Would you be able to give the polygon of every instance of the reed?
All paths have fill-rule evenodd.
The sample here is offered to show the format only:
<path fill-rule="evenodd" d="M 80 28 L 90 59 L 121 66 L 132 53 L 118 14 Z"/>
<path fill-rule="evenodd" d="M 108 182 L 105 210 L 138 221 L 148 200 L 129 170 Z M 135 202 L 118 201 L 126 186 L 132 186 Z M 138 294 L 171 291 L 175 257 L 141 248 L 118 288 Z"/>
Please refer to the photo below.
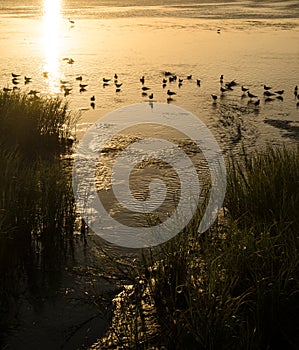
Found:
<path fill-rule="evenodd" d="M 1 129 L 0 140 L 0 249 L 0 328 L 14 321 L 18 312 L 20 295 L 33 297 L 41 295 L 46 290 L 56 289 L 59 284 L 60 275 L 67 257 L 72 251 L 72 241 L 75 217 L 74 203 L 71 181 L 70 162 L 60 156 L 71 144 L 70 140 L 72 123 L 74 119 L 68 110 L 66 104 L 59 99 L 41 98 L 34 98 L 18 93 L 8 93 L 0 92 L 0 125 Z"/>
<path fill-rule="evenodd" d="M 228 169 L 228 186 L 225 204 L 225 216 L 207 232 L 201 235 L 197 233 L 198 223 L 195 219 L 180 235 L 156 249 L 144 252 L 142 262 L 135 285 L 135 296 L 134 307 L 138 307 L 138 313 L 141 314 L 147 300 L 151 300 L 151 304 L 154 309 L 155 321 L 159 325 L 158 339 L 148 345 L 148 349 L 154 346 L 176 349 L 296 349 L 299 343 L 298 332 L 299 317 L 299 241 L 298 237 L 299 177 L 299 148 L 268 148 L 258 153 L 244 156 L 243 160 L 231 158 Z M 137 329 L 132 339 L 139 339 L 140 344 L 144 338 Z M 144 281 L 146 293 L 140 293 L 140 280 Z M 137 318 L 132 317 L 132 330 Z M 131 345 L 135 350 L 138 346 Z"/>

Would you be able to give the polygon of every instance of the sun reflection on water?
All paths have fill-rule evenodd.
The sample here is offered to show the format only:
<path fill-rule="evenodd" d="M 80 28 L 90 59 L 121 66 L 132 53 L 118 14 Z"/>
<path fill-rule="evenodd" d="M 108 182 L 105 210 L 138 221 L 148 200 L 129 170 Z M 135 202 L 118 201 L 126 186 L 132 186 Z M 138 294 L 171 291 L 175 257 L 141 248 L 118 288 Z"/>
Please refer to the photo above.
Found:
<path fill-rule="evenodd" d="M 43 71 L 48 72 L 48 78 L 49 90 L 54 93 L 59 92 L 60 64 L 61 64 L 60 55 L 61 48 L 62 28 L 62 21 L 61 4 L 62 0 L 44 0 L 44 4 L 43 27 L 43 33 L 42 42 L 45 58 Z"/>

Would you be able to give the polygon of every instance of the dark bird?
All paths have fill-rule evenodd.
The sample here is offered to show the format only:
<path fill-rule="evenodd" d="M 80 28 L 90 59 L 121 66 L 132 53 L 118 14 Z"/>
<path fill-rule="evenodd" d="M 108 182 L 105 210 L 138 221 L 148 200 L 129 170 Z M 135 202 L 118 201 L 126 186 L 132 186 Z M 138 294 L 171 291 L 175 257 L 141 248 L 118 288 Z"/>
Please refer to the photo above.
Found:
<path fill-rule="evenodd" d="M 150 88 L 148 87 L 142 87 L 142 90 L 145 91 L 150 90 Z"/>
<path fill-rule="evenodd" d="M 87 89 L 85 88 L 89 85 L 88 84 L 84 84 L 80 83 L 79 86 L 81 89 Z"/>
<path fill-rule="evenodd" d="M 118 89 L 119 88 L 124 84 L 122 83 L 115 83 L 115 85 Z"/>
<path fill-rule="evenodd" d="M 30 90 L 28 94 L 29 95 L 31 95 L 36 96 L 39 92 L 40 91 L 34 90 Z"/>
<path fill-rule="evenodd" d="M 143 85 L 145 82 L 145 77 L 143 75 L 140 79 L 140 81 Z"/>
<path fill-rule="evenodd" d="M 221 33 L 221 29 L 218 28 L 217 30 L 217 34 L 220 34 Z"/>
<path fill-rule="evenodd" d="M 25 83 L 27 83 L 31 82 L 32 78 L 24 76 L 26 77 L 24 77 Z"/>
<path fill-rule="evenodd" d="M 120 92 L 121 90 L 121 88 L 116 88 L 116 93 Z"/>
<path fill-rule="evenodd" d="M 91 101 L 95 101 L 95 96 L 93 95 L 90 99 Z"/>
<path fill-rule="evenodd" d="M 241 86 L 241 90 L 244 92 L 246 92 L 250 89 L 243 86 Z"/>
<path fill-rule="evenodd" d="M 108 85 L 109 87 L 109 83 L 105 82 L 103 84 L 103 88 L 107 87 Z"/>
<path fill-rule="evenodd" d="M 163 82 L 162 80 L 163 84 L 165 84 L 167 83 L 167 79 L 163 78 Z"/>
<path fill-rule="evenodd" d="M 49 73 L 45 71 L 44 73 L 43 71 L 43 76 L 44 78 L 48 78 L 48 75 Z"/>
<path fill-rule="evenodd" d="M 19 84 L 19 83 L 18 79 L 17 81 L 15 77 L 13 80 L 12 78 L 12 83 L 15 85 Z"/>
<path fill-rule="evenodd" d="M 229 91 L 227 89 L 221 86 L 220 89 L 221 92 L 223 93 Z"/>
<path fill-rule="evenodd" d="M 187 80 L 191 80 L 192 79 L 192 75 L 188 75 L 187 78 Z"/>
<path fill-rule="evenodd" d="M 211 96 L 214 102 L 216 102 L 217 98 L 217 95 L 213 94 L 211 94 Z"/>
<path fill-rule="evenodd" d="M 183 82 L 183 79 L 180 79 L 178 80 L 180 84 L 181 83 Z"/>
<path fill-rule="evenodd" d="M 167 95 L 170 96 L 176 95 L 176 93 L 172 91 L 168 90 L 167 91 Z"/>
<path fill-rule="evenodd" d="M 170 76 L 173 74 L 171 72 L 167 71 L 165 71 L 164 74 L 166 76 Z"/>
<path fill-rule="evenodd" d="M 167 103 L 169 103 L 173 101 L 173 98 L 169 97 L 167 99 Z"/>
<path fill-rule="evenodd" d="M 222 74 L 220 77 L 220 83 L 222 83 L 224 79 L 224 75 Z"/>
<path fill-rule="evenodd" d="M 68 19 L 69 23 L 73 25 L 74 23 L 75 25 L 75 21 L 70 19 L 69 17 Z"/>
<path fill-rule="evenodd" d="M 114 79 L 117 80 L 118 79 L 118 75 L 115 73 L 114 75 Z"/>
<path fill-rule="evenodd" d="M 268 97 L 265 99 L 265 103 L 267 103 L 273 101 L 274 99 L 270 97 Z"/>
<path fill-rule="evenodd" d="M 267 90 L 265 92 L 264 90 L 264 95 L 269 97 L 270 96 L 274 96 L 275 94 Z"/>
<path fill-rule="evenodd" d="M 21 76 L 18 74 L 11 73 L 11 74 L 13 78 L 17 78 Z"/>
<path fill-rule="evenodd" d="M 82 81 L 83 79 L 83 77 L 81 76 L 79 76 L 75 78 L 77 81 Z"/>
<path fill-rule="evenodd" d="M 258 99 L 258 100 L 254 102 L 255 107 L 256 106 L 259 106 L 260 104 L 260 99 Z"/>
<path fill-rule="evenodd" d="M 248 91 L 247 93 L 249 98 L 256 98 L 257 96 L 253 94 Z"/>
<path fill-rule="evenodd" d="M 178 82 L 178 87 L 180 88 L 183 84 L 180 82 L 179 84 Z"/>
<path fill-rule="evenodd" d="M 275 97 L 277 98 L 276 99 L 280 100 L 281 101 L 285 100 L 283 98 L 283 96 L 279 95 Z"/>
<path fill-rule="evenodd" d="M 153 99 L 154 96 L 152 92 L 149 96 L 149 99 Z"/>
<path fill-rule="evenodd" d="M 103 78 L 103 82 L 106 83 L 110 82 L 112 80 L 108 78 Z"/>
<path fill-rule="evenodd" d="M 91 102 L 90 105 L 92 109 L 95 109 L 95 103 L 93 102 Z"/>
<path fill-rule="evenodd" d="M 264 86 L 264 90 L 268 90 L 272 89 L 272 87 L 265 85 Z"/>
<path fill-rule="evenodd" d="M 163 88 L 163 89 L 168 85 L 165 83 L 164 82 L 162 86 Z"/>
<path fill-rule="evenodd" d="M 197 86 L 201 86 L 201 81 L 202 80 L 198 79 L 196 80 Z"/>
<path fill-rule="evenodd" d="M 277 94 L 280 95 L 284 94 L 284 90 L 279 90 L 274 92 Z"/>
<path fill-rule="evenodd" d="M 147 92 L 142 92 L 142 96 L 147 96 Z"/>
<path fill-rule="evenodd" d="M 13 89 L 9 88 L 5 88 L 4 86 L 3 91 L 5 92 L 9 92 Z"/>

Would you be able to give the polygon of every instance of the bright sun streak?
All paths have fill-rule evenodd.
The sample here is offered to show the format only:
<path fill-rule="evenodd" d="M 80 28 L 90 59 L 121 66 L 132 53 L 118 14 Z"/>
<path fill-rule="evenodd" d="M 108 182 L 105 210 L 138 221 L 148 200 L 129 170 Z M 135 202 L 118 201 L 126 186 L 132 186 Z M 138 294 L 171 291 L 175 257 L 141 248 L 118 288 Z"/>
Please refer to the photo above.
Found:
<path fill-rule="evenodd" d="M 62 23 L 61 4 L 61 0 L 44 0 L 43 32 L 43 36 L 42 40 L 44 51 L 45 57 L 45 61 L 44 70 L 48 72 L 49 84 L 49 88 L 51 92 L 59 92 L 59 87 L 58 82 L 60 74 L 60 59 Z"/>

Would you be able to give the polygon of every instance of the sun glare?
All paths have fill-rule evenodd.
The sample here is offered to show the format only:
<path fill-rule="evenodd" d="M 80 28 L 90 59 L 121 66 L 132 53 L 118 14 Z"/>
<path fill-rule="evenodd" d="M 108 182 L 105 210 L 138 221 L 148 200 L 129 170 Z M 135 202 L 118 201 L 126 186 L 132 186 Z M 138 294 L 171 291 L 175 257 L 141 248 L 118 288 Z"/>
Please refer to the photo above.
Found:
<path fill-rule="evenodd" d="M 62 27 L 61 0 L 44 0 L 43 32 L 43 36 L 42 40 L 44 51 L 45 56 L 44 71 L 48 72 L 49 86 L 50 92 L 58 92 L 59 88 L 59 84 L 58 83 L 60 75 L 60 58 Z"/>

